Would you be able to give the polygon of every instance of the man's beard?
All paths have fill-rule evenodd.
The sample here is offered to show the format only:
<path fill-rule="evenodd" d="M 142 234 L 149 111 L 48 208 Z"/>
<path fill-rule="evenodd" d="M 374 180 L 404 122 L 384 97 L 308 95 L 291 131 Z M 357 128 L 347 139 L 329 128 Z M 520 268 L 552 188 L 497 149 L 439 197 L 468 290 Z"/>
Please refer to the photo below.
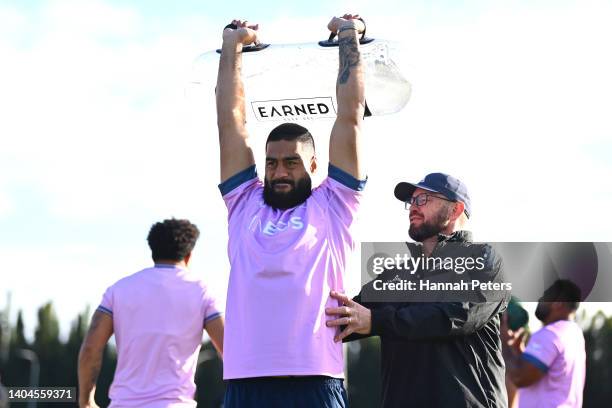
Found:
<path fill-rule="evenodd" d="M 424 222 L 419 226 L 410 225 L 409 232 L 409 236 L 416 242 L 423 242 L 424 240 L 437 235 L 442 232 L 448 223 L 449 217 L 449 210 L 446 208 L 441 208 L 440 210 L 431 221 Z"/>
<path fill-rule="evenodd" d="M 265 179 L 263 197 L 266 204 L 276 209 L 284 210 L 295 207 L 306 201 L 312 192 L 312 187 L 310 175 L 307 175 L 297 181 L 282 179 L 278 179 L 271 182 Z M 287 192 L 278 192 L 274 190 L 274 185 L 282 183 L 291 185 L 293 187 Z"/>

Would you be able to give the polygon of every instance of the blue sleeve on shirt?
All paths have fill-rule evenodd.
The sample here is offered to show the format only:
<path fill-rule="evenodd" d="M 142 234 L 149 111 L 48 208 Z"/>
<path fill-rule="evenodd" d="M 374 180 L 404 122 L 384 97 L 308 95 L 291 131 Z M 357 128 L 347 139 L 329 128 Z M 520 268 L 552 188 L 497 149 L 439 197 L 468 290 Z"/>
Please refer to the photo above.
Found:
<path fill-rule="evenodd" d="M 367 179 L 363 180 L 359 180 L 354 177 L 350 174 L 339 168 L 335 166 L 330 163 L 328 166 L 328 177 L 329 177 L 349 188 L 350 188 L 356 191 L 362 191 L 364 190 Z"/>
<path fill-rule="evenodd" d="M 204 325 L 205 325 L 209 322 L 214 320 L 222 316 L 223 314 L 222 312 L 218 312 L 209 316 L 204 319 Z"/>
<path fill-rule="evenodd" d="M 530 363 L 536 367 L 541 371 L 544 373 L 548 373 L 549 367 L 544 363 L 534 356 L 530 354 L 524 352 L 521 356 L 522 359 Z"/>
<path fill-rule="evenodd" d="M 256 167 L 257 166 L 253 165 L 249 167 L 232 176 L 223 182 L 218 185 L 218 187 L 223 197 L 230 192 L 244 183 L 257 177 Z"/>
<path fill-rule="evenodd" d="M 111 317 L 113 316 L 113 312 L 109 309 L 105 307 L 100 305 L 101 306 L 98 306 L 97 310 L 101 312 L 105 313 L 111 316 Z"/>

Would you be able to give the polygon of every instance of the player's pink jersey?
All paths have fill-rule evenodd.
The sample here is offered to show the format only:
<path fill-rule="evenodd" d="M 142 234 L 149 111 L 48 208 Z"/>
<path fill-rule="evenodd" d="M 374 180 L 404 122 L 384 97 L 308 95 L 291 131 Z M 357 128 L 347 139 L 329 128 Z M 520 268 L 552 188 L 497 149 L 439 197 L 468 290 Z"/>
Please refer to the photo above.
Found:
<path fill-rule="evenodd" d="M 172 265 L 155 265 L 120 280 L 106 290 L 98 310 L 112 316 L 118 361 L 109 396 L 112 401 L 110 407 L 120 407 L 175 408 L 196 407 L 194 398 L 195 388 L 194 377 L 205 324 L 221 316 L 215 301 L 198 275 L 189 270 Z"/>
<path fill-rule="evenodd" d="M 325 308 L 339 304 L 329 296 L 330 290 L 343 291 L 346 261 L 355 244 L 351 232 L 365 182 L 357 179 L 330 164 L 328 176 L 304 203 L 291 209 L 277 211 L 263 202 L 263 184 L 257 177 L 254 166 L 230 178 L 219 186 L 228 210 L 229 241 L 228 252 L 231 268 L 227 299 L 224 344 L 224 379 L 269 376 L 298 375 L 326 375 L 343 379 L 343 363 L 342 344 L 332 342 L 337 329 L 326 327 Z"/>
<path fill-rule="evenodd" d="M 574 321 L 560 320 L 547 325 L 532 335 L 522 356 L 526 360 L 535 365 L 546 373 L 544 377 L 534 384 L 519 390 L 519 408 L 526 408 L 536 407 L 541 408 L 552 407 L 577 408 L 582 406 L 583 391 L 585 379 L 586 365 L 585 343 L 582 331 Z"/>

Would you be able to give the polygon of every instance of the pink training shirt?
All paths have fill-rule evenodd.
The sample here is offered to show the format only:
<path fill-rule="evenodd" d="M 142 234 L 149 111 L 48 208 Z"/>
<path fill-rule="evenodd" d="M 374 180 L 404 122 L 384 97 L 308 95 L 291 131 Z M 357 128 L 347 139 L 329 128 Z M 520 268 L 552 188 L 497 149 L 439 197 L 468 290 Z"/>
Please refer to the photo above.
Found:
<path fill-rule="evenodd" d="M 343 378 L 343 361 L 342 344 L 332 342 L 337 329 L 326 327 L 325 307 L 339 305 L 329 295 L 330 290 L 343 291 L 343 278 L 347 256 L 354 248 L 351 230 L 365 183 L 336 167 L 330 165 L 328 176 L 303 204 L 287 210 L 276 210 L 263 202 L 263 184 L 257 177 L 254 165 L 227 180 L 219 186 L 228 210 L 229 243 L 228 254 L 231 266 L 227 299 L 224 344 L 224 379 L 290 375 L 322 375 Z"/>
<path fill-rule="evenodd" d="M 532 335 L 522 357 L 546 373 L 542 379 L 531 386 L 519 389 L 519 408 L 560 408 L 574 408 L 582 407 L 583 392 L 585 381 L 586 363 L 585 344 L 582 330 L 574 321 L 560 320 L 547 325 Z"/>
<path fill-rule="evenodd" d="M 195 391 L 194 377 L 205 324 L 219 317 L 221 313 L 217 308 L 215 299 L 209 293 L 206 286 L 197 275 L 189 270 L 174 266 L 159 264 L 152 268 L 148 268 L 120 280 L 106 290 L 98 310 L 112 316 L 118 357 L 117 365 L 109 396 L 112 401 L 110 407 L 145 407 L 149 408 L 174 407 L 195 407 L 194 395 Z"/>

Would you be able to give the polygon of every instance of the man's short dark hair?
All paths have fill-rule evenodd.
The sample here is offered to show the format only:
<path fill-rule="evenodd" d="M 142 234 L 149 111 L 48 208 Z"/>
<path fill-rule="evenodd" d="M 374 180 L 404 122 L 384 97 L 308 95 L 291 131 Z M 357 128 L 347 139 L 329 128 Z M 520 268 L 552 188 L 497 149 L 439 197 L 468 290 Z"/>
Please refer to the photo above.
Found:
<path fill-rule="evenodd" d="M 172 218 L 154 224 L 151 228 L 148 235 L 147 240 L 152 253 L 152 257 L 154 261 L 165 260 L 181 261 L 192 251 L 199 236 L 199 231 L 196 225 L 185 219 L 176 219 Z"/>
<path fill-rule="evenodd" d="M 579 306 L 581 298 L 581 290 L 576 284 L 569 280 L 559 279 L 554 282 L 544 293 L 542 300 L 546 302 L 564 302 L 571 311 L 577 310 Z"/>
<path fill-rule="evenodd" d="M 315 145 L 314 140 L 310 132 L 304 127 L 294 123 L 283 123 L 272 130 L 268 136 L 266 143 L 266 148 L 269 142 L 284 140 L 287 141 L 292 141 L 296 140 L 301 143 L 315 151 Z"/>

